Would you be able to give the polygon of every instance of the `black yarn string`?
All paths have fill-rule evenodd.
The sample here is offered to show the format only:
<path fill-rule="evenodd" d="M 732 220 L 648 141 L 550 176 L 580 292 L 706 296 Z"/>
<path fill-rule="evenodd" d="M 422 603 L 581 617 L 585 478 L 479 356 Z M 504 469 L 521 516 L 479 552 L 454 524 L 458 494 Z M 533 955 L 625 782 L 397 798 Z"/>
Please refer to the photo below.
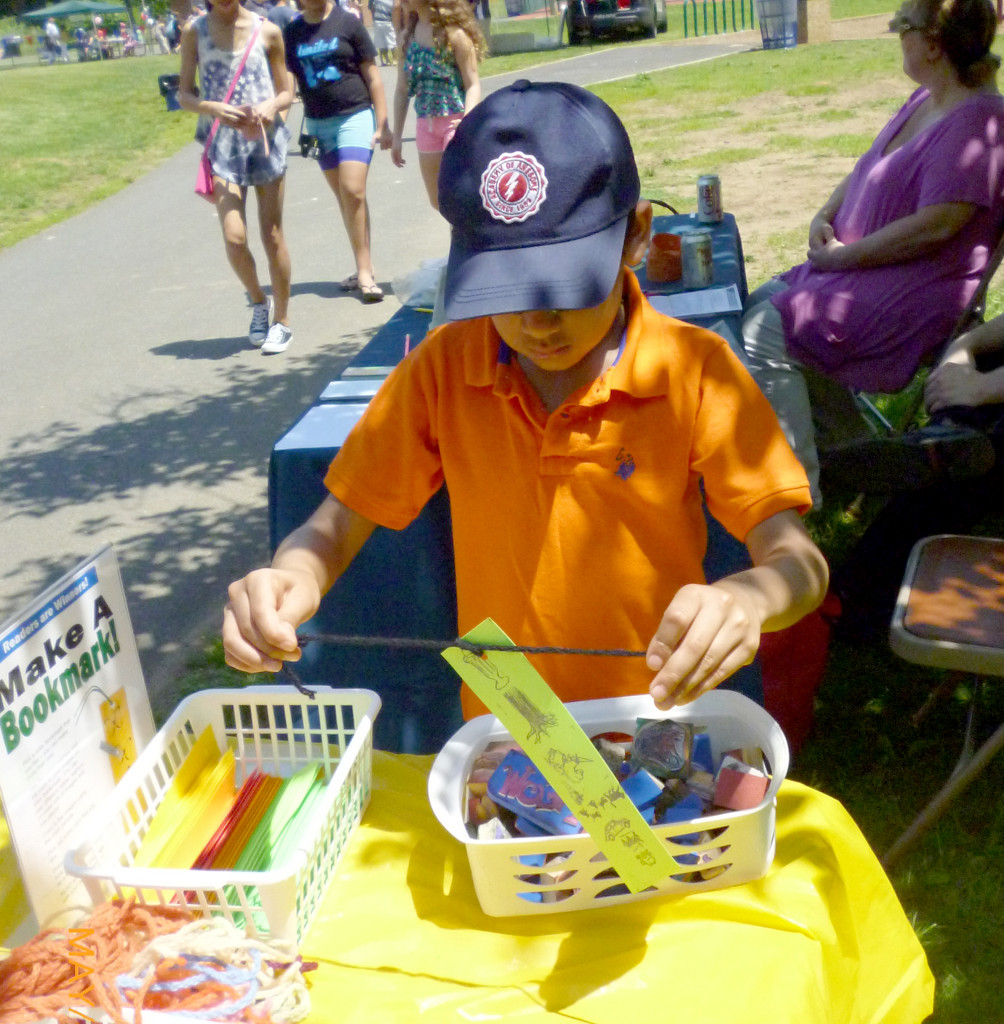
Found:
<path fill-rule="evenodd" d="M 296 638 L 301 646 L 310 643 L 322 643 L 344 646 L 379 647 L 394 649 L 416 649 L 442 651 L 455 647 L 481 657 L 486 651 L 531 654 L 551 654 L 620 657 L 643 657 L 648 652 L 639 650 L 570 648 L 557 646 L 526 646 L 506 644 L 480 644 L 461 638 L 446 640 L 416 638 L 363 636 L 317 633 L 299 633 Z M 303 684 L 290 662 L 284 662 L 280 675 L 285 674 L 293 686 L 301 693 L 313 699 L 316 693 Z"/>

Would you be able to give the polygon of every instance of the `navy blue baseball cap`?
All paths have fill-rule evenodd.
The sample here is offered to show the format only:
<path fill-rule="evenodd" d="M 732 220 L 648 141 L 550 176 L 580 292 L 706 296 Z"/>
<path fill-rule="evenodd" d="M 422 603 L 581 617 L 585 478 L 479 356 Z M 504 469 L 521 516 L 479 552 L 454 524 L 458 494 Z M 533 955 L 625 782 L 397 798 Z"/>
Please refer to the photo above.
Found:
<path fill-rule="evenodd" d="M 628 216 L 640 198 L 640 183 L 631 145 L 625 128 L 611 108 L 593 94 L 573 84 L 518 81 L 487 96 L 464 117 L 444 153 L 439 178 L 439 205 L 452 230 L 445 286 L 445 314 L 451 320 L 540 309 L 582 309 L 599 305 L 609 294 L 620 268 Z"/>

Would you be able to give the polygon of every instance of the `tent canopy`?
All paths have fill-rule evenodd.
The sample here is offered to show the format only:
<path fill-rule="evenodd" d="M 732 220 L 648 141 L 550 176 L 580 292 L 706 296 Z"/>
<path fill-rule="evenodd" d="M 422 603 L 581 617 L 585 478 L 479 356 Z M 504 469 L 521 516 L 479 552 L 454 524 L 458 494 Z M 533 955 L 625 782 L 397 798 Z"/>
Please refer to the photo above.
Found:
<path fill-rule="evenodd" d="M 63 0 L 63 1 L 35 11 L 20 14 L 20 20 L 28 22 L 41 22 L 51 18 L 65 18 L 76 15 L 87 14 L 109 14 L 126 13 L 126 7 L 120 4 L 106 3 L 95 0 Z"/>

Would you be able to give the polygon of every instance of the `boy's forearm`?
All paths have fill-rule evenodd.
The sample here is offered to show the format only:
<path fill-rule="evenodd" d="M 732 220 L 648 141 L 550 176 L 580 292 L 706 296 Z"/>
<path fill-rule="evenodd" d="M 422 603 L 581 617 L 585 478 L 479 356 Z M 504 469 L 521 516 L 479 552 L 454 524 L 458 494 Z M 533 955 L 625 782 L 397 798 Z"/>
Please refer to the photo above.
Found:
<path fill-rule="evenodd" d="M 779 558 L 769 563 L 725 577 L 711 585 L 717 588 L 746 595 L 758 612 L 761 632 L 775 632 L 794 624 L 819 605 L 825 594 L 828 577 L 825 561 L 800 558 L 794 555 Z"/>
<path fill-rule="evenodd" d="M 375 527 L 374 523 L 356 513 L 330 495 L 307 522 L 287 536 L 278 548 L 272 562 L 272 568 L 306 574 L 315 580 L 321 597 L 325 594 L 347 568 Z"/>
<path fill-rule="evenodd" d="M 753 562 L 753 568 L 726 577 L 713 585 L 723 588 L 742 591 L 752 602 L 758 613 L 761 632 L 773 632 L 791 625 L 822 603 L 828 583 L 828 565 L 794 511 L 789 510 L 770 517 L 750 531 L 745 541 Z"/>

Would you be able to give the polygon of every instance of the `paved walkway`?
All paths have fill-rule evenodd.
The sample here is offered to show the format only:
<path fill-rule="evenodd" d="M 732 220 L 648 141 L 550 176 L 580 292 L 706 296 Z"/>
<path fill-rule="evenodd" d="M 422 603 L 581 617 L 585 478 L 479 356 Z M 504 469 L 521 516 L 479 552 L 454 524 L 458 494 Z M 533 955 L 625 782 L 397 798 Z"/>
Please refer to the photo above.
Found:
<path fill-rule="evenodd" d="M 264 357 L 245 342 L 249 316 L 244 297 L 226 263 L 213 209 L 192 194 L 198 150 L 194 143 L 150 174 L 84 213 L 0 253 L 4 316 L 4 393 L 0 410 L 0 619 L 107 542 L 116 546 L 145 670 L 155 707 L 171 708 L 170 683 L 198 637 L 215 626 L 229 581 L 267 560 L 267 463 L 273 444 L 397 307 L 394 298 L 366 307 L 333 284 L 352 271 L 351 258 L 334 201 L 314 163 L 295 154 L 289 161 L 285 214 L 293 265 L 292 346 L 284 356 Z M 379 153 L 371 171 L 369 187 L 377 277 L 389 293 L 391 279 L 448 250 L 448 228 L 427 206 L 412 143 L 403 171 Z M 753 33 L 710 41 L 609 48 L 485 82 L 489 89 L 521 76 L 591 83 L 715 57 L 759 44 Z M 299 105 L 291 117 L 295 140 L 301 116 Z M 393 69 L 384 69 L 387 90 L 393 90 Z"/>

